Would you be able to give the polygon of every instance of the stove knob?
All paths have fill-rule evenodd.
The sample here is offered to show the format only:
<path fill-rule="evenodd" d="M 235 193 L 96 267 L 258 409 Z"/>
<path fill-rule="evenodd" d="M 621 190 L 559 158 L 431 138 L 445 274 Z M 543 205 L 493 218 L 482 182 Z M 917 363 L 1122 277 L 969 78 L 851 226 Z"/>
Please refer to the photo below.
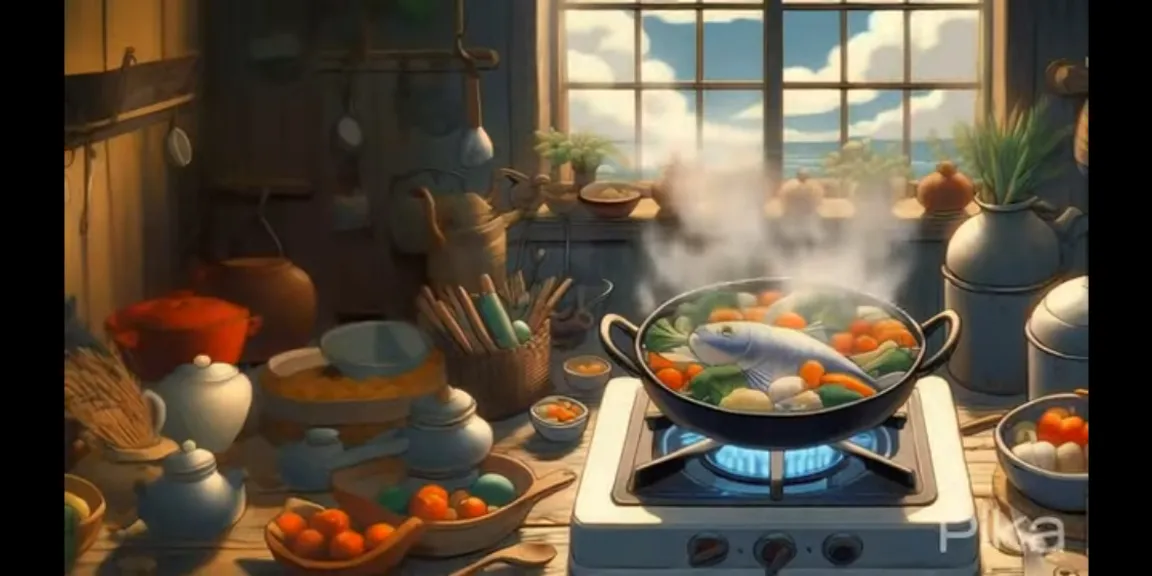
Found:
<path fill-rule="evenodd" d="M 787 534 L 769 534 L 756 542 L 754 550 L 757 561 L 766 568 L 766 574 L 771 575 L 775 574 L 793 560 L 797 554 L 797 549 L 793 540 Z"/>
<path fill-rule="evenodd" d="M 689 565 L 693 567 L 703 567 L 714 566 L 722 562 L 726 557 L 729 551 L 729 545 L 726 539 L 719 535 L 708 533 L 694 535 L 690 540 L 687 549 Z"/>
<path fill-rule="evenodd" d="M 851 564 L 857 560 L 861 555 L 863 551 L 863 544 L 859 538 L 853 535 L 847 534 L 834 534 L 825 540 L 823 546 L 823 554 L 828 561 L 835 566 L 846 566 Z"/>

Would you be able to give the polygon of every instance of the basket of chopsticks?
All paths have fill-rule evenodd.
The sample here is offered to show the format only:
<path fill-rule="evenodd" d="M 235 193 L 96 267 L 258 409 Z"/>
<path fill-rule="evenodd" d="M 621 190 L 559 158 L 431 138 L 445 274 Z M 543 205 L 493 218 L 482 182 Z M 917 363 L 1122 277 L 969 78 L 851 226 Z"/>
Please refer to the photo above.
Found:
<path fill-rule="evenodd" d="M 467 392 L 475 398 L 480 416 L 488 420 L 501 420 L 525 411 L 551 391 L 549 372 L 551 342 L 549 320 L 552 311 L 571 285 L 571 279 L 558 282 L 552 277 L 529 290 L 518 273 L 510 277 L 506 286 L 497 287 L 487 275 L 481 277 L 479 294 L 471 294 L 462 286 L 423 287 L 417 303 L 422 323 L 445 354 L 447 378 L 450 385 Z"/>

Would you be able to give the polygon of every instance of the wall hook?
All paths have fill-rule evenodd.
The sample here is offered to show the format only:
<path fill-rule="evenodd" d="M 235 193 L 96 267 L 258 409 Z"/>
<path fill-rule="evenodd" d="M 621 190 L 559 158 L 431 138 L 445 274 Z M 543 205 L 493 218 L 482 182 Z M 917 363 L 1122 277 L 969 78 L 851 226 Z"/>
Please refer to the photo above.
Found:
<path fill-rule="evenodd" d="M 137 63 L 134 47 L 129 46 L 125 50 L 121 61 L 119 91 L 116 108 L 113 117 L 114 121 L 118 120 L 119 116 L 124 110 L 128 94 L 128 69 Z"/>

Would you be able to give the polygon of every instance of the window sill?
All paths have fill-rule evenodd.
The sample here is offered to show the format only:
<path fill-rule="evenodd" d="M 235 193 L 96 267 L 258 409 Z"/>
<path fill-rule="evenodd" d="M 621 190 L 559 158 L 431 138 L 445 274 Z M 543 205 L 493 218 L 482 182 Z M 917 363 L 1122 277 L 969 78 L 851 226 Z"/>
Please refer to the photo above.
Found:
<path fill-rule="evenodd" d="M 531 242 L 565 242 L 565 222 L 569 225 L 568 240 L 575 242 L 592 242 L 635 241 L 646 223 L 655 221 L 659 208 L 654 200 L 646 198 L 641 200 L 629 217 L 613 220 L 597 218 L 578 208 L 568 219 L 552 213 L 546 206 L 542 206 L 534 218 L 517 225 L 510 231 L 509 241 L 519 240 L 526 232 Z M 970 204 L 964 212 L 945 214 L 927 214 L 922 206 L 913 198 L 906 198 L 895 203 L 892 208 L 893 226 L 913 228 L 910 238 L 928 241 L 933 240 L 946 240 L 959 224 L 980 210 L 975 204 Z M 855 217 L 855 208 L 851 201 L 846 199 L 825 199 L 818 208 L 819 217 L 832 226 Z M 765 218 L 772 219 L 782 217 L 782 209 L 778 200 L 770 200 L 765 206 Z"/>

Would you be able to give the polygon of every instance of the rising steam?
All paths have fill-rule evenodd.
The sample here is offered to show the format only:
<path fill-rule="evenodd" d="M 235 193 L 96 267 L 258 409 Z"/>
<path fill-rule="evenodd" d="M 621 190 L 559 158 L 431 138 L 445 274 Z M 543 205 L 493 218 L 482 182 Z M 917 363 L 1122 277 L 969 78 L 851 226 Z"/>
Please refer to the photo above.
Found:
<path fill-rule="evenodd" d="M 651 311 L 660 302 L 676 294 L 712 283 L 757 277 L 789 277 L 797 283 L 815 283 L 835 285 L 861 291 L 892 302 L 910 273 L 910 262 L 900 253 L 911 233 L 910 227 L 897 226 L 890 214 L 892 203 L 887 195 L 859 195 L 853 199 L 855 216 L 838 221 L 832 226 L 822 218 L 765 218 L 765 204 L 774 179 L 762 171 L 723 173 L 709 171 L 698 165 L 677 162 L 664 178 L 663 189 L 681 224 L 675 231 L 660 226 L 646 231 L 643 241 L 647 269 L 638 287 L 638 301 L 642 310 Z"/>

